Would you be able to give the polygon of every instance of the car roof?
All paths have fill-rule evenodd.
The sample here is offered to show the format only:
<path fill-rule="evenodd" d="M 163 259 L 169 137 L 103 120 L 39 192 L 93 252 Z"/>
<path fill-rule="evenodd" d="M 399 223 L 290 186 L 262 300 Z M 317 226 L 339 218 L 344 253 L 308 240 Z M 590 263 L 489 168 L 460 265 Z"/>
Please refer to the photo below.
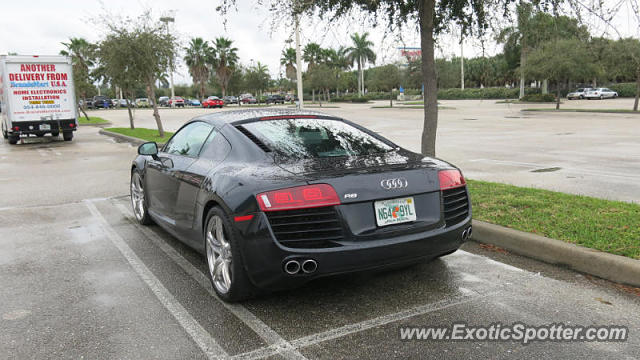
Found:
<path fill-rule="evenodd" d="M 194 118 L 193 120 L 205 121 L 217 126 L 229 123 L 230 124 L 235 124 L 264 117 L 279 116 L 303 116 L 307 115 L 320 117 L 323 118 L 340 119 L 341 118 L 317 111 L 290 109 L 285 109 L 281 108 L 269 109 L 264 108 L 262 109 L 252 109 L 228 111 L 214 113 L 201 116 Z"/>

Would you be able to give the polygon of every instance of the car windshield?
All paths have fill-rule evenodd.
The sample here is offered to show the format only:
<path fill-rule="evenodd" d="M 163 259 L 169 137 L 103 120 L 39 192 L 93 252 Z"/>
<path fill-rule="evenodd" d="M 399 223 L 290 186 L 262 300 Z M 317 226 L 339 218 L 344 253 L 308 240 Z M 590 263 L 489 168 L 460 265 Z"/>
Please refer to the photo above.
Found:
<path fill-rule="evenodd" d="M 576 92 L 582 92 L 585 90 L 581 88 L 579 89 L 577 89 Z"/>
<path fill-rule="evenodd" d="M 289 119 L 285 120 L 272 120 L 252 122 L 243 126 L 278 154 L 290 158 L 318 158 L 369 155 L 386 152 L 393 150 L 391 145 L 348 124 L 338 120 L 320 119 Z"/>

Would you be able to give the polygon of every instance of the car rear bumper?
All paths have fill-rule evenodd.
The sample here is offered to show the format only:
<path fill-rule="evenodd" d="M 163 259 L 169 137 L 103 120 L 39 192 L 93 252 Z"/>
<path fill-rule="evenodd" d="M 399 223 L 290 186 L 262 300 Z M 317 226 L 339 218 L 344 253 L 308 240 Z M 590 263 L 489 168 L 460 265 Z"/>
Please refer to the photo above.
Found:
<path fill-rule="evenodd" d="M 244 263 L 249 277 L 255 286 L 263 289 L 278 290 L 298 286 L 315 278 L 346 273 L 392 267 L 417 261 L 432 259 L 456 250 L 465 242 L 463 232 L 471 226 L 471 217 L 451 227 L 442 227 L 423 232 L 410 234 L 384 239 L 363 241 L 340 247 L 315 249 L 297 249 L 284 247 L 275 241 L 269 228 L 266 216 L 262 213 L 258 213 L 249 224 L 240 225 L 239 229 Z M 293 259 L 301 264 L 306 260 L 315 260 L 318 269 L 310 273 L 299 272 L 295 274 L 288 274 L 284 269 L 286 263 Z"/>

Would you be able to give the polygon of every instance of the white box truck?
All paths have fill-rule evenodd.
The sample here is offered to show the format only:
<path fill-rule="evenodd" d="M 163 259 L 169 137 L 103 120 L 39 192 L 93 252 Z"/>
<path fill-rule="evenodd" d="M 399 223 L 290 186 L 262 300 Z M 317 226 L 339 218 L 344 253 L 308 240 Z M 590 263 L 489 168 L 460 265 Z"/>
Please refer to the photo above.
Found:
<path fill-rule="evenodd" d="M 29 136 L 34 135 L 39 137 L 49 134 L 56 137 L 62 133 L 65 142 L 73 139 L 73 133 L 77 128 L 77 107 L 74 89 L 71 58 L 64 56 L 13 56 L 1 55 L 0 60 L 0 90 L 2 125 L 2 134 L 11 144 L 15 144 L 20 140 L 20 136 Z"/>

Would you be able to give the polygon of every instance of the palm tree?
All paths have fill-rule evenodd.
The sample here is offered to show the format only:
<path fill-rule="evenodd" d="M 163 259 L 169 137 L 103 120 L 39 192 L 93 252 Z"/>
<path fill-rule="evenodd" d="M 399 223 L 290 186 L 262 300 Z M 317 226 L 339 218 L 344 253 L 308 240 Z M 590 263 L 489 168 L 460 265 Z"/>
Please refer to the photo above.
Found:
<path fill-rule="evenodd" d="M 375 53 L 371 48 L 374 44 L 369 40 L 367 38 L 370 33 L 366 32 L 364 34 L 360 35 L 356 33 L 350 36 L 353 42 L 353 46 L 346 49 L 349 58 L 352 64 L 356 61 L 359 74 L 358 83 L 360 96 L 364 95 L 364 73 L 363 68 L 367 61 L 368 62 L 375 63 L 376 57 Z"/>
<path fill-rule="evenodd" d="M 315 43 L 308 43 L 303 50 L 303 60 L 307 62 L 308 66 L 307 71 L 311 70 L 314 66 L 314 65 L 319 63 L 323 61 L 324 57 L 324 51 L 319 44 Z"/>
<path fill-rule="evenodd" d="M 60 55 L 72 57 L 72 67 L 75 85 L 77 90 L 77 94 L 83 99 L 86 99 L 88 91 L 92 90 L 93 86 L 90 74 L 90 68 L 95 67 L 96 51 L 96 45 L 89 42 L 82 38 L 70 38 L 68 43 L 62 43 L 66 49 L 60 51 Z M 83 100 L 83 105 L 80 109 L 88 120 L 88 116 L 85 111 L 85 101 Z"/>
<path fill-rule="evenodd" d="M 281 65 L 286 65 L 286 75 L 288 79 L 293 80 L 296 78 L 296 72 L 297 70 L 294 64 L 296 63 L 296 52 L 295 48 L 288 48 L 283 50 L 281 59 L 280 60 Z"/>
<path fill-rule="evenodd" d="M 239 60 L 237 53 L 238 49 L 232 46 L 233 41 L 223 37 L 219 37 L 215 39 L 213 58 L 213 64 L 218 82 L 221 87 L 223 98 L 226 94 L 226 90 L 234 70 Z"/>
<path fill-rule="evenodd" d="M 532 43 L 530 45 L 533 30 L 531 25 L 533 16 L 533 7 L 529 4 L 521 3 L 516 6 L 517 16 L 517 25 L 513 26 L 507 27 L 501 31 L 497 38 L 497 42 L 505 44 L 505 49 L 511 49 L 510 53 L 519 50 L 520 54 L 519 66 L 520 68 L 520 89 L 519 98 L 524 97 L 526 59 Z"/>
<path fill-rule="evenodd" d="M 341 46 L 337 49 L 328 49 L 326 53 L 327 57 L 327 62 L 330 67 L 335 70 L 336 76 L 336 96 L 339 96 L 339 81 L 344 72 L 350 69 L 351 65 L 348 55 L 348 50 L 345 46 Z"/>
<path fill-rule="evenodd" d="M 267 66 L 263 64 L 258 61 L 255 66 L 252 66 L 247 72 L 245 78 L 248 87 L 256 90 L 257 98 L 259 102 L 263 91 L 268 87 L 271 79 Z"/>
<path fill-rule="evenodd" d="M 202 102 L 205 95 L 205 85 L 210 76 L 211 70 L 209 66 L 213 61 L 213 50 L 208 43 L 208 42 L 199 37 L 191 39 L 188 47 L 185 48 L 186 52 L 184 59 L 188 67 L 189 71 L 194 83 L 199 85 L 200 101 Z"/>

